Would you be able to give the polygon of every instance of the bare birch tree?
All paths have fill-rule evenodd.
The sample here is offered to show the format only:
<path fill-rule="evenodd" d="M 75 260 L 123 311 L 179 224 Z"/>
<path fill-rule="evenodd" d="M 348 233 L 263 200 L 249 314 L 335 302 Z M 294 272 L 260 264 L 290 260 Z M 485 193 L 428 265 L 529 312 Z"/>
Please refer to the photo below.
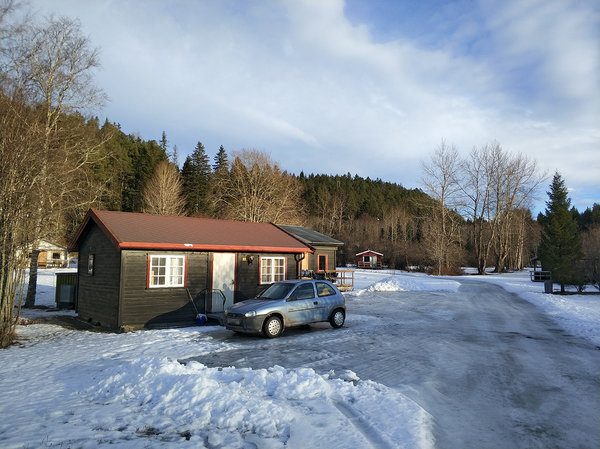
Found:
<path fill-rule="evenodd" d="M 20 307 L 23 297 L 23 289 L 20 288 L 25 279 L 25 271 L 29 246 L 36 236 L 29 215 L 36 212 L 36 197 L 33 187 L 35 183 L 35 174 L 39 168 L 39 162 L 35 156 L 37 148 L 42 144 L 42 132 L 34 127 L 38 122 L 36 112 L 17 103 L 13 103 L 0 92 L 0 347 L 4 348 L 10 344 L 13 338 L 18 315 L 14 313 L 15 306 Z"/>
<path fill-rule="evenodd" d="M 29 286 L 25 306 L 34 306 L 37 280 L 37 241 L 53 233 L 56 237 L 56 229 L 47 225 L 59 222 L 58 215 L 67 209 L 79 206 L 74 202 L 68 204 L 74 197 L 72 193 L 76 183 L 64 181 L 68 178 L 73 180 L 82 174 L 82 168 L 90 165 L 98 154 L 99 144 L 95 141 L 83 138 L 85 134 L 68 120 L 67 115 L 103 104 L 104 96 L 94 85 L 92 77 L 93 70 L 98 67 L 97 50 L 90 47 L 89 39 L 81 34 L 79 23 L 67 18 L 49 18 L 37 23 L 30 17 L 18 23 L 11 15 L 13 2 L 4 0 L 0 8 L 2 14 L 0 26 L 0 79 L 2 94 L 8 108 L 22 112 L 13 116 L 19 123 L 12 123 L 10 130 L 19 130 L 21 143 L 13 149 L 20 153 L 23 160 L 36 161 L 26 166 L 27 174 L 22 176 L 29 181 L 25 190 L 21 190 L 21 195 L 30 199 L 33 206 L 27 209 L 27 223 L 19 223 L 27 232 L 29 249 L 33 248 L 30 264 Z M 10 210 L 3 210 L 6 217 L 14 217 Z M 8 125 L 3 131 L 3 140 L 9 130 Z M 35 117 L 31 116 L 30 111 L 35 111 Z M 10 227 L 17 225 L 12 220 Z"/>
<path fill-rule="evenodd" d="M 143 212 L 158 215 L 184 215 L 186 202 L 183 196 L 183 184 L 180 173 L 175 165 L 167 161 L 162 161 L 157 166 L 153 176 L 148 182 L 144 190 L 143 195 L 144 206 Z"/>
<path fill-rule="evenodd" d="M 457 149 L 453 146 L 449 146 L 443 141 L 433 154 L 429 162 L 423 164 L 423 174 L 422 183 L 426 191 L 433 200 L 428 206 L 429 218 L 426 223 L 428 252 L 433 260 L 436 274 L 440 275 L 446 272 L 454 271 L 458 262 L 460 234 L 460 217 L 455 211 L 460 205 L 460 186 L 458 178 L 460 165 L 460 161 Z"/>
<path fill-rule="evenodd" d="M 545 177 L 539 173 L 536 162 L 520 154 L 515 155 L 505 152 L 498 143 L 492 143 L 480 148 L 474 148 L 467 160 L 463 161 L 462 170 L 462 190 L 466 200 L 465 210 L 473 228 L 474 251 L 477 259 L 477 266 L 479 274 L 485 274 L 487 268 L 492 261 L 496 271 L 504 270 L 511 246 L 511 233 L 519 210 L 528 208 Z M 517 246 L 517 251 L 523 251 L 523 243 Z"/>
<path fill-rule="evenodd" d="M 30 104 L 35 105 L 44 113 L 44 141 L 37 155 L 42 163 L 35 182 L 39 194 L 38 213 L 31 217 L 35 224 L 37 238 L 34 242 L 30 267 L 29 285 L 25 306 L 32 307 L 35 303 L 35 295 L 37 279 L 37 242 L 48 233 L 46 226 L 47 218 L 58 215 L 58 204 L 66 206 L 57 199 L 64 198 L 65 194 L 61 187 L 69 188 L 69 184 L 56 185 L 57 172 L 65 179 L 69 171 L 73 173 L 89 162 L 89 158 L 97 149 L 95 145 L 89 146 L 82 142 L 69 142 L 72 136 L 64 136 L 65 128 L 61 127 L 61 120 L 67 114 L 100 106 L 105 99 L 104 94 L 93 84 L 93 70 L 99 67 L 98 50 L 91 47 L 89 39 L 82 35 L 80 25 L 77 21 L 64 17 L 57 18 L 51 17 L 38 24 L 32 21 L 23 30 L 22 43 L 14 48 L 12 53 L 15 69 L 14 93 L 23 97 Z M 63 165 L 66 159 L 75 164 Z"/>
<path fill-rule="evenodd" d="M 243 150 L 234 154 L 234 159 L 228 177 L 222 180 L 222 184 L 219 190 L 221 195 L 218 201 L 222 210 L 220 215 L 231 219 L 252 222 L 267 222 L 291 224 L 297 223 L 301 215 L 300 204 L 301 186 L 295 177 L 280 169 L 277 164 L 272 161 L 269 155 L 257 150 Z"/>

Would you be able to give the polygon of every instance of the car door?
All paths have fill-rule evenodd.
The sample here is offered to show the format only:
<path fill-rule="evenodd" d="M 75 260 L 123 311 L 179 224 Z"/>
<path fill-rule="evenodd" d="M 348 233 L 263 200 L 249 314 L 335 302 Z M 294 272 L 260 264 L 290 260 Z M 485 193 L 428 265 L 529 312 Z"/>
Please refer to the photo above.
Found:
<path fill-rule="evenodd" d="M 336 290 L 332 286 L 325 282 L 320 281 L 316 281 L 317 299 L 319 303 L 320 320 L 324 321 L 329 319 L 329 316 L 333 309 L 339 306 L 339 301 L 338 296 Z"/>
<path fill-rule="evenodd" d="M 312 282 L 306 282 L 304 283 L 300 283 L 291 293 L 287 300 L 287 312 L 286 316 L 288 325 L 299 325 L 319 321 L 320 312 L 319 311 L 319 302 L 315 294 L 314 286 Z"/>

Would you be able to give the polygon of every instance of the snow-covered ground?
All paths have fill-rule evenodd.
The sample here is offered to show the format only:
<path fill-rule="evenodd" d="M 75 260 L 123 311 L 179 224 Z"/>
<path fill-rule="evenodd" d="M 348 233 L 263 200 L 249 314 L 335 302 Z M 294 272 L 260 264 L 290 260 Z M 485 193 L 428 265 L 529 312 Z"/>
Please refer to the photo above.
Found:
<path fill-rule="evenodd" d="M 19 326 L 20 343 L 0 352 L 0 448 L 56 447 L 96 447 L 109 444 L 115 448 L 180 447 L 235 448 L 432 447 L 432 417 L 421 407 L 399 391 L 357 376 L 352 370 L 319 373 L 310 368 L 290 369 L 275 365 L 264 369 L 209 367 L 194 361 L 182 365 L 179 360 L 232 349 L 235 343 L 223 337 L 223 329 L 213 326 L 144 331 L 121 334 L 79 331 L 48 324 Z M 543 284 L 530 282 L 527 271 L 511 274 L 464 278 L 496 283 L 543 309 L 568 331 L 600 345 L 600 297 L 574 295 L 565 297 L 543 294 Z M 372 292 L 415 291 L 456 292 L 463 278 L 442 278 L 396 271 L 356 271 L 354 291 L 346 293 L 348 305 L 368 297 Z M 54 307 L 55 270 L 40 270 L 37 304 Z M 36 319 L 65 311 L 23 310 L 22 316 Z"/>

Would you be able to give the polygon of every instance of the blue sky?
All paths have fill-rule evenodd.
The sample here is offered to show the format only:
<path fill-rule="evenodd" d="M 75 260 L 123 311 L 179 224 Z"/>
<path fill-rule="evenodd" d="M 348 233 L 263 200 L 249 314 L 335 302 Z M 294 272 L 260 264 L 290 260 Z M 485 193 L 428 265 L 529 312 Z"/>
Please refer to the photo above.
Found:
<path fill-rule="evenodd" d="M 423 1 L 316 0 L 280 1 L 210 1 L 36 0 L 31 6 L 41 13 L 79 17 L 84 31 L 101 51 L 102 68 L 95 78 L 111 99 L 97 115 L 121 124 L 123 131 L 158 140 L 164 130 L 171 145 L 177 145 L 180 164 L 201 140 L 211 158 L 222 144 L 230 153 L 245 148 L 265 151 L 286 170 L 295 173 L 353 174 L 399 183 L 409 188 L 420 187 L 421 165 L 444 139 L 466 156 L 473 147 L 496 141 L 507 151 L 529 155 L 549 177 L 558 169 L 569 186 L 573 203 L 580 211 L 600 200 L 600 3 L 591 0 Z M 546 195 L 543 187 L 538 201 L 532 205 L 535 212 L 543 209 Z"/>

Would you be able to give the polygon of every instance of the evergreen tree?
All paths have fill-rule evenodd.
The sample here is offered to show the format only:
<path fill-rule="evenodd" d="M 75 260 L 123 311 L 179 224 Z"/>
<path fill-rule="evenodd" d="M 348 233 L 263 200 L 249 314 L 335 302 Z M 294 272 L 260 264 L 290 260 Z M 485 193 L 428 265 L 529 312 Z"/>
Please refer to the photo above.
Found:
<path fill-rule="evenodd" d="M 148 141 L 144 141 L 138 137 L 131 135 L 127 136 L 123 134 L 120 137 L 121 143 L 126 154 L 127 163 L 123 173 L 122 190 L 122 211 L 141 212 L 143 205 L 143 190 L 149 180 L 153 175 L 158 164 L 168 159 L 163 149 L 154 140 Z"/>
<path fill-rule="evenodd" d="M 205 149 L 202 143 L 198 142 L 196 147 L 192 154 L 186 158 L 182 168 L 183 188 L 183 193 L 186 200 L 186 209 L 189 215 L 194 215 L 207 214 L 209 211 L 207 196 L 208 186 L 211 173 L 209 158 L 205 153 Z"/>
<path fill-rule="evenodd" d="M 178 155 L 178 150 L 177 145 L 174 145 L 173 147 L 173 151 L 170 159 L 173 164 L 178 167 L 179 166 Z"/>
<path fill-rule="evenodd" d="M 539 251 L 539 255 L 544 268 L 552 272 L 553 281 L 561 285 L 561 292 L 565 292 L 565 285 L 577 285 L 581 283 L 580 276 L 575 267 L 582 255 L 581 238 L 578 232 L 578 226 L 570 210 L 570 201 L 564 181 L 557 171 L 554 176 L 548 195 L 549 199 L 546 204 L 545 214 L 539 217 L 542 228 L 542 236 Z"/>
<path fill-rule="evenodd" d="M 218 152 L 215 156 L 214 159 L 213 170 L 216 172 L 220 170 L 221 169 L 227 169 L 229 168 L 229 164 L 228 157 L 226 151 L 222 145 L 221 145 Z"/>
<path fill-rule="evenodd" d="M 164 131 L 162 131 L 161 139 L 159 143 L 160 146 L 168 157 L 169 154 L 168 149 L 168 141 L 166 137 L 166 132 Z"/>

